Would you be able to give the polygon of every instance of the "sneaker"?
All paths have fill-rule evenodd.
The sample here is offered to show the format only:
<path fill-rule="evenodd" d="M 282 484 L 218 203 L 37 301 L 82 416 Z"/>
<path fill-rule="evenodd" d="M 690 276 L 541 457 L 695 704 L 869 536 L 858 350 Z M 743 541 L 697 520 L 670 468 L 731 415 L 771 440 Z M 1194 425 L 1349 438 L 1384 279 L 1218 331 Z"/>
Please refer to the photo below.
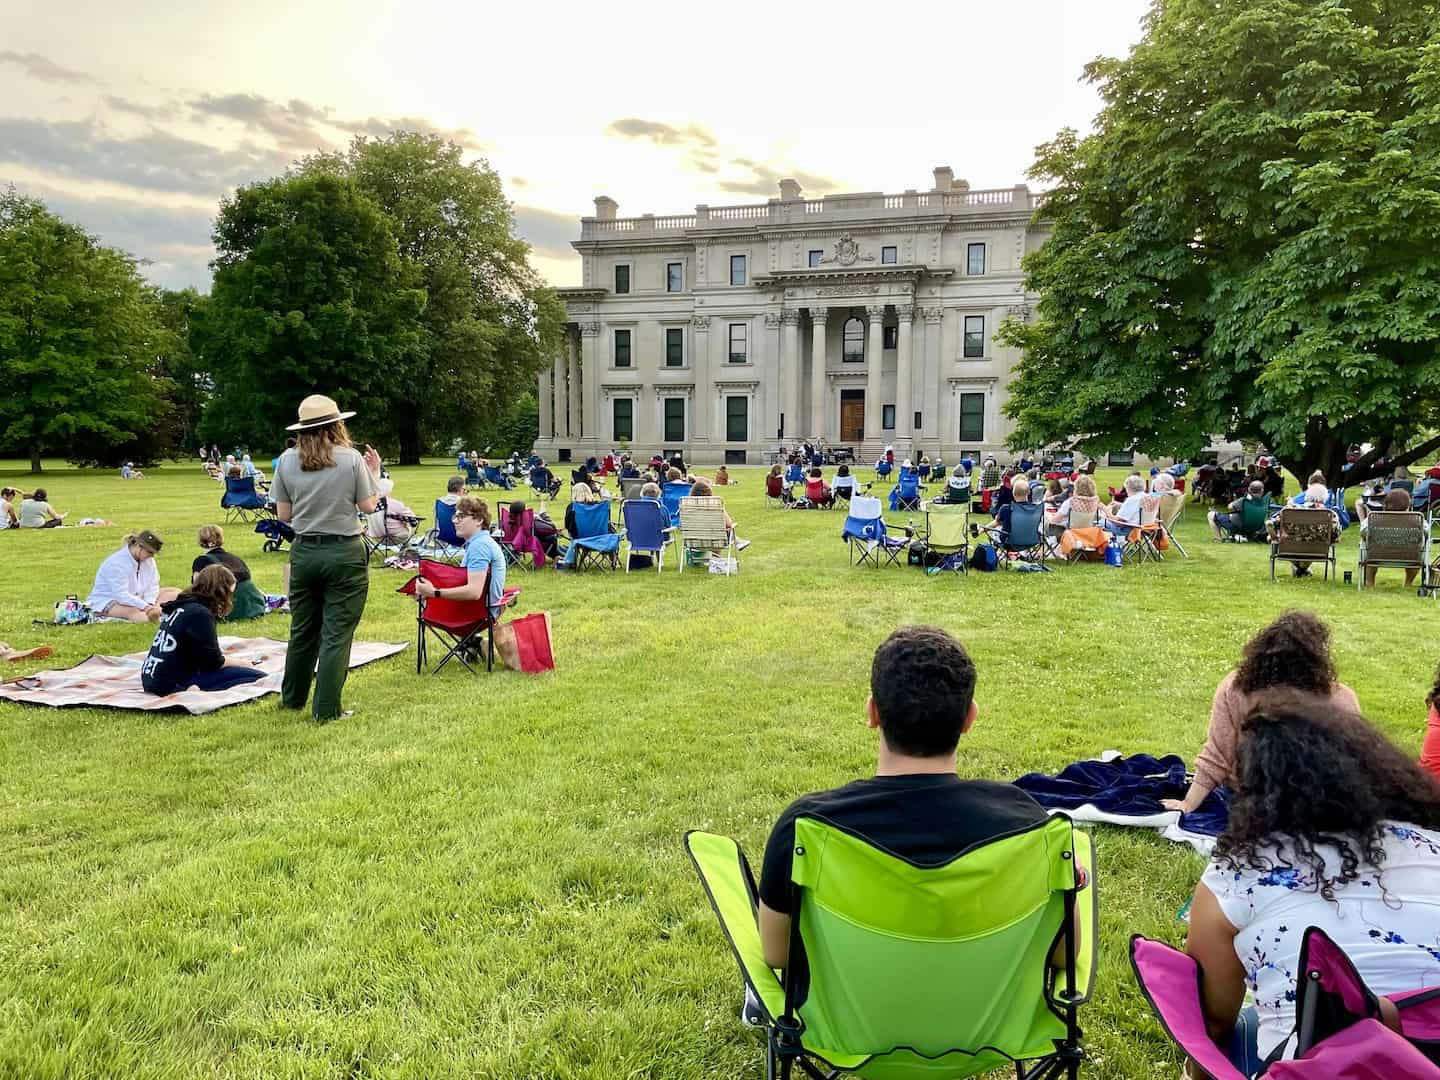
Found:
<path fill-rule="evenodd" d="M 337 720 L 347 719 L 354 716 L 354 710 L 344 710 L 335 716 L 324 718 L 316 717 L 315 722 L 320 725 L 328 724 Z"/>

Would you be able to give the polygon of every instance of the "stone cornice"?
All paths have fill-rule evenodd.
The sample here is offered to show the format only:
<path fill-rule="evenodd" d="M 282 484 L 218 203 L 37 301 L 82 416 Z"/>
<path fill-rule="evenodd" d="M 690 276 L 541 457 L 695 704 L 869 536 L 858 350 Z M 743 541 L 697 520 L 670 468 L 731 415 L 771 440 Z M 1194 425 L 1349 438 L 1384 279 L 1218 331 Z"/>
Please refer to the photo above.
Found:
<path fill-rule="evenodd" d="M 819 285 L 858 282 L 901 282 L 918 283 L 922 277 L 934 280 L 946 279 L 955 275 L 955 269 L 946 267 L 932 268 L 923 264 L 877 265 L 839 269 L 802 268 L 777 270 L 755 275 L 753 281 L 756 288 L 770 288 L 789 285 Z"/>

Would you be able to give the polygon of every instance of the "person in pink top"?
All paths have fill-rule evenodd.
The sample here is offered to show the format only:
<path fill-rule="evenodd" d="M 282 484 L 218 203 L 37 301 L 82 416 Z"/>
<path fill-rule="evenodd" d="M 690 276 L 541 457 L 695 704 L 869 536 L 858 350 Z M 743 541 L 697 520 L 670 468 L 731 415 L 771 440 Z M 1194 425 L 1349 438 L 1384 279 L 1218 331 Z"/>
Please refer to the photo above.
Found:
<path fill-rule="evenodd" d="M 1196 758 L 1194 777 L 1183 799 L 1161 800 L 1166 808 L 1188 813 L 1197 809 L 1212 790 L 1225 785 L 1233 788 L 1241 721 L 1251 708 L 1253 695 L 1272 688 L 1291 688 L 1326 697 L 1346 713 L 1360 715 L 1360 705 L 1353 690 L 1338 681 L 1329 651 L 1329 630 L 1314 613 L 1293 610 L 1285 612 L 1246 643 L 1239 666 L 1223 678 L 1215 691 L 1205 744 Z"/>
<path fill-rule="evenodd" d="M 1419 763 L 1425 769 L 1440 779 L 1440 668 L 1437 668 L 1435 682 L 1427 697 L 1428 710 L 1427 727 Z"/>

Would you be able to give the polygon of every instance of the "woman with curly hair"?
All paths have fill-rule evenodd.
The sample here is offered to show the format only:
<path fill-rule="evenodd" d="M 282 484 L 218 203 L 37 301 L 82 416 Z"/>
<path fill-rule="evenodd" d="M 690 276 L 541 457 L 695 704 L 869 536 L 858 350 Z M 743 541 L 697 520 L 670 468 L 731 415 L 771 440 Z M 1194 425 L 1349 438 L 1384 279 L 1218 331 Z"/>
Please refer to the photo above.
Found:
<path fill-rule="evenodd" d="M 1197 887 L 1191 909 L 1187 950 L 1200 966 L 1202 1004 L 1210 1034 L 1246 1075 L 1254 1075 L 1270 1055 L 1294 1052 L 1286 1042 L 1295 1022 L 1296 973 L 1302 937 L 1307 926 L 1320 927 L 1346 952 L 1369 987 L 1378 994 L 1393 994 L 1440 983 L 1440 785 L 1361 717 L 1331 700 L 1289 688 L 1259 693 L 1242 721 L 1235 791 L 1228 824 Z M 1247 986 L 1254 992 L 1254 1006 L 1240 1010 Z M 1398 1015 L 1382 1005 L 1391 1021 Z"/>
<path fill-rule="evenodd" d="M 1440 779 L 1440 668 L 1437 668 L 1435 682 L 1427 697 L 1428 713 L 1426 733 L 1422 747 L 1420 765 Z"/>
<path fill-rule="evenodd" d="M 1250 709 L 1252 695 L 1275 687 L 1292 688 L 1327 697 L 1353 714 L 1360 714 L 1360 705 L 1352 689 L 1338 682 L 1329 651 L 1329 630 L 1313 613 L 1292 610 L 1285 612 L 1246 643 L 1239 666 L 1222 680 L 1215 691 L 1205 744 L 1196 759 L 1195 776 L 1182 800 L 1162 800 L 1166 809 L 1194 812 L 1214 788 L 1233 785 L 1233 773 L 1241 720 Z"/>

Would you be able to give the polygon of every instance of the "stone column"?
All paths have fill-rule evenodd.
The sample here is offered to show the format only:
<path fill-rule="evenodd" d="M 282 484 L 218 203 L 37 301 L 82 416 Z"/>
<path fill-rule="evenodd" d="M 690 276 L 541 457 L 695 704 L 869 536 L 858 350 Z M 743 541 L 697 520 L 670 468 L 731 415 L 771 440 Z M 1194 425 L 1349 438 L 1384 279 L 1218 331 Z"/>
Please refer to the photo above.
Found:
<path fill-rule="evenodd" d="M 567 332 L 568 376 L 566 404 L 567 412 L 566 435 L 569 440 L 577 440 L 581 434 L 580 362 L 579 357 L 578 328 L 573 332 Z"/>
<path fill-rule="evenodd" d="M 941 344 L 943 309 L 939 307 L 927 307 L 921 310 L 925 322 L 924 333 L 925 362 L 923 366 L 922 389 L 922 406 L 925 410 L 925 428 L 935 434 L 939 444 L 943 446 L 951 438 L 940 424 L 945 411 L 941 404 L 945 387 L 941 372 Z"/>
<path fill-rule="evenodd" d="M 828 396 L 826 392 L 826 330 L 828 309 L 824 307 L 810 307 L 812 323 L 812 357 L 811 414 L 809 430 L 806 434 L 813 438 L 822 439 L 826 437 L 826 425 L 825 420 Z"/>
<path fill-rule="evenodd" d="M 552 431 L 554 438 L 558 440 L 567 437 L 567 418 L 566 381 L 567 357 L 570 347 L 570 339 L 567 332 L 565 349 L 557 352 L 553 365 L 553 392 L 552 401 L 554 416 Z"/>
<path fill-rule="evenodd" d="M 896 423 L 895 438 L 897 450 L 903 445 L 905 450 L 909 451 L 912 434 L 913 412 L 911 398 L 912 325 L 914 310 L 912 305 L 897 305 L 898 328 L 897 357 Z"/>
<path fill-rule="evenodd" d="M 763 349 L 757 353 L 758 382 L 749 435 L 749 444 L 769 444 L 778 430 L 783 370 L 780 366 L 780 338 L 781 316 L 777 310 L 764 313 L 762 335 Z"/>
<path fill-rule="evenodd" d="M 692 364 L 694 383 L 694 390 L 687 402 L 687 442 L 704 442 L 707 431 L 706 416 L 711 387 L 711 372 L 713 367 L 711 354 L 712 344 L 710 338 L 711 318 L 707 315 L 695 315 L 693 319 L 695 330 L 695 353 Z M 716 324 L 717 337 L 724 337 L 723 327 Z"/>
<path fill-rule="evenodd" d="M 581 324 L 581 356 L 580 417 L 581 437 L 590 444 L 590 452 L 598 453 L 600 433 L 597 422 L 597 402 L 600 367 L 597 344 L 600 327 L 597 321 Z"/>
<path fill-rule="evenodd" d="M 551 369 L 545 368 L 538 375 L 538 439 L 546 441 L 553 439 L 554 433 L 552 415 Z"/>
<path fill-rule="evenodd" d="M 882 420 L 883 409 L 881 384 L 883 351 L 883 319 L 885 308 L 884 304 L 867 306 L 868 326 L 868 338 L 866 352 L 866 384 L 864 422 L 864 438 L 866 442 L 880 441 L 883 437 Z"/>
<path fill-rule="evenodd" d="M 784 440 L 791 444 L 799 436 L 800 426 L 801 367 L 799 330 L 800 316 L 799 310 L 782 310 L 781 315 L 781 376 L 783 383 L 782 409 L 785 415 L 785 427 Z"/>

